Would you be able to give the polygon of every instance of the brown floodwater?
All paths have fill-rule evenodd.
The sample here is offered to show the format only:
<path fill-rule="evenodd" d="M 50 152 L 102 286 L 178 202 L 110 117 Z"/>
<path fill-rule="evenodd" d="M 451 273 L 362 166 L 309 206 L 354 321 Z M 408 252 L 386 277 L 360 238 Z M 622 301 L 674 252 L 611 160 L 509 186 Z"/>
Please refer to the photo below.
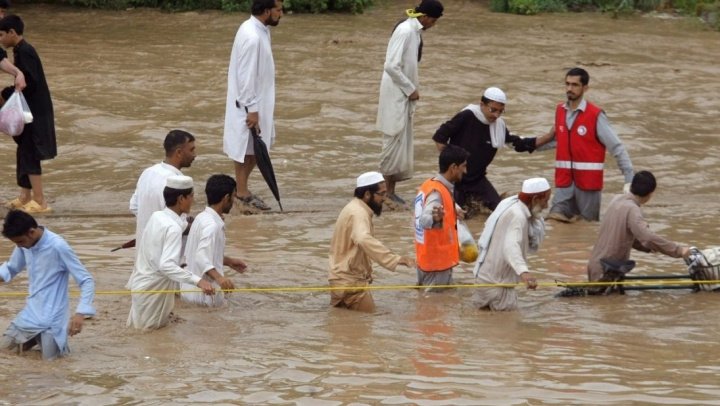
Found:
<path fill-rule="evenodd" d="M 210 174 L 233 171 L 221 150 L 227 65 L 234 32 L 247 15 L 215 12 L 163 13 L 153 10 L 103 11 L 20 5 L 15 11 L 26 20 L 26 37 L 39 51 L 53 96 L 59 144 L 59 158 L 45 164 L 46 191 L 56 212 L 40 221 L 69 241 L 97 280 L 97 314 L 71 342 L 72 356 L 48 364 L 34 354 L 0 354 L 0 404 L 177 404 L 200 403 L 330 405 L 355 404 L 489 405 L 532 404 L 720 404 L 718 294 L 665 290 L 595 298 L 554 298 L 560 288 L 545 286 L 533 292 L 520 291 L 520 310 L 512 313 L 483 313 L 473 309 L 471 288 L 425 297 L 407 288 L 374 292 L 378 313 L 371 315 L 329 309 L 327 292 L 301 291 L 236 293 L 228 307 L 212 310 L 179 305 L 176 312 L 184 321 L 155 332 L 141 333 L 125 329 L 130 297 L 121 293 L 132 268 L 134 250 L 108 251 L 132 237 L 135 224 L 126 207 L 140 171 L 162 159 L 162 139 L 171 128 L 182 128 L 196 134 L 199 157 L 187 172 L 200 187 Z M 416 175 L 397 187 L 402 197 L 411 198 L 417 185 L 436 171 L 436 151 L 430 137 L 438 126 L 492 85 L 505 89 L 509 97 L 506 120 L 513 133 L 538 136 L 552 125 L 554 104 L 564 99 L 563 72 L 579 64 L 591 73 L 589 98 L 603 107 L 627 147 L 636 169 L 651 169 L 659 179 L 658 192 L 644 209 L 653 229 L 674 240 L 702 247 L 720 245 L 719 207 L 720 35 L 689 19 L 573 13 L 525 17 L 492 13 L 476 2 L 447 1 L 445 15 L 425 37 L 415 132 Z M 356 175 L 376 168 L 382 141 L 374 126 L 381 68 L 390 30 L 411 2 L 386 2 L 362 15 L 285 15 L 272 35 L 277 71 L 277 142 L 272 153 L 286 214 L 227 217 L 227 253 L 247 259 L 249 272 L 232 276 L 239 287 L 309 287 L 326 285 L 328 245 L 337 213 L 350 198 Z M 528 261 L 541 282 L 581 281 L 598 224 L 551 224 L 543 248 Z M 489 176 L 500 191 L 516 192 L 525 177 L 552 176 L 553 152 L 520 154 L 504 149 L 491 166 Z M 377 237 L 401 254 L 413 253 L 410 212 L 389 212 L 375 220 Z M 0 288 L 0 328 L 4 329 L 23 305 L 23 299 L 6 295 L 27 290 L 26 275 Z M 637 252 L 637 274 L 683 273 L 681 260 Z M 4 138 L 0 144 L 0 196 L 14 197 L 14 143 Z M 376 271 L 376 285 L 408 285 L 414 282 L 414 270 Z M 622 189 L 622 177 L 610 157 L 604 203 Z M 253 175 L 252 190 L 272 200 L 258 173 Z M 456 270 L 458 282 L 473 283 L 470 264 Z M 6 239 L 0 243 L 0 258 L 7 258 L 13 247 Z M 475 235 L 482 231 L 483 217 L 468 222 Z M 194 212 L 203 209 L 200 192 Z"/>

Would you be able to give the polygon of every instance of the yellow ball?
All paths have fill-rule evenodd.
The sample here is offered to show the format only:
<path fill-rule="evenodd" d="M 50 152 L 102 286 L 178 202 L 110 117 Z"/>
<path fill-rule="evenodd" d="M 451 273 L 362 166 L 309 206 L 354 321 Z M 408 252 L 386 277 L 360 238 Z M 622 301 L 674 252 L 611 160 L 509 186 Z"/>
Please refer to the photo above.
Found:
<path fill-rule="evenodd" d="M 471 263 L 477 260 L 478 256 L 478 250 L 477 246 L 474 242 L 472 243 L 468 243 L 461 245 L 460 250 L 460 260 L 467 263 Z"/>

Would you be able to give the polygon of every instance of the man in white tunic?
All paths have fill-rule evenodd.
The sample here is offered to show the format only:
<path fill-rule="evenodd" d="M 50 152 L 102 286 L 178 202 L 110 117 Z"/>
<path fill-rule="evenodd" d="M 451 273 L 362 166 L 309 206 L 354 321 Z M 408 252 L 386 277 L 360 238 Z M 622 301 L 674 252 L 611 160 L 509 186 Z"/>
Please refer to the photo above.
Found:
<path fill-rule="evenodd" d="M 164 139 L 165 160 L 144 170 L 137 182 L 136 189 L 130 200 L 129 209 L 136 217 L 136 231 L 135 238 L 137 247 L 139 247 L 145 226 L 153 213 L 166 207 L 163 193 L 167 177 L 183 174 L 180 169 L 190 167 L 196 156 L 195 147 L 195 139 L 193 135 L 185 131 L 179 130 L 171 130 Z"/>
<path fill-rule="evenodd" d="M 395 192 L 396 182 L 412 178 L 413 172 L 413 143 L 412 120 L 416 103 L 420 96 L 419 91 L 418 66 L 422 52 L 422 44 L 421 31 L 431 28 L 442 15 L 443 7 L 438 0 L 423 0 L 417 8 L 407 10 L 408 18 L 396 26 L 388 44 L 380 88 L 376 128 L 383 133 L 383 143 L 379 166 L 387 184 L 388 199 L 396 204 L 406 205 L 404 201 Z"/>
<path fill-rule="evenodd" d="M 127 286 L 132 292 L 132 302 L 127 325 L 139 329 L 149 330 L 163 327 L 169 323 L 171 313 L 174 307 L 174 294 L 161 292 L 177 290 L 180 283 L 191 283 L 210 295 L 214 294 L 214 288 L 209 282 L 191 273 L 180 266 L 181 250 L 181 236 L 188 223 L 179 216 L 189 213 L 193 200 L 193 178 L 181 175 L 168 177 L 163 193 L 167 208 L 153 213 L 143 233 L 143 243 L 138 246 L 138 252 L 134 269 Z M 139 292 L 152 291 L 148 293 Z"/>
<path fill-rule="evenodd" d="M 529 290 L 538 287 L 535 278 L 530 274 L 527 263 L 527 252 L 536 252 L 544 237 L 544 224 L 540 214 L 547 208 L 551 193 L 549 184 L 545 178 L 532 178 L 523 182 L 521 193 L 502 200 L 486 222 L 484 230 L 478 242 L 478 246 L 480 254 L 474 270 L 477 284 L 503 284 L 514 285 L 522 280 Z M 513 286 L 506 287 L 478 287 L 474 296 L 475 303 L 481 309 L 497 311 L 513 310 L 517 308 L 517 294 Z"/>
<path fill-rule="evenodd" d="M 224 302 L 224 293 L 219 289 L 230 290 L 235 288 L 232 281 L 224 275 L 223 266 L 228 266 L 240 273 L 245 271 L 246 265 L 242 260 L 224 255 L 225 239 L 225 226 L 223 216 L 229 213 L 233 205 L 234 195 L 236 191 L 236 182 L 229 176 L 220 174 L 211 176 L 206 183 L 205 191 L 208 205 L 203 212 L 197 215 L 191 227 L 188 237 L 185 252 L 187 263 L 187 268 L 191 273 L 208 281 L 218 290 L 214 296 L 205 295 L 201 292 L 186 292 L 195 288 L 192 284 L 181 284 L 181 297 L 184 301 L 207 306 L 222 306 Z"/>
<path fill-rule="evenodd" d="M 275 140 L 274 116 L 275 94 L 275 69 L 271 47 L 270 26 L 277 26 L 282 15 L 282 0 L 253 0 L 251 8 L 252 16 L 240 26 L 235 37 L 230 59 L 223 144 L 223 150 L 234 162 L 237 185 L 237 196 L 246 207 L 262 210 L 270 210 L 269 206 L 257 196 L 251 193 L 248 187 L 248 178 L 256 164 L 250 129 L 254 127 L 269 149 Z"/>

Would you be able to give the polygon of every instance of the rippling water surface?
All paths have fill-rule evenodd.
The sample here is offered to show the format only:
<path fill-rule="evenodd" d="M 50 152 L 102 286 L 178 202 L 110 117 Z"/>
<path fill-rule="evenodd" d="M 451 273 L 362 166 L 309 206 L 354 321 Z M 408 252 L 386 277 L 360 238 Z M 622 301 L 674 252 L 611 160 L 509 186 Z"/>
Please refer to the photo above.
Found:
<path fill-rule="evenodd" d="M 720 404 L 717 307 L 720 296 L 679 291 L 632 292 L 622 297 L 556 299 L 557 288 L 546 286 L 535 292 L 522 292 L 519 312 L 489 314 L 473 309 L 469 288 L 425 298 L 412 290 L 375 291 L 378 313 L 371 315 L 329 309 L 327 292 L 260 292 L 235 294 L 227 308 L 211 311 L 179 304 L 181 323 L 147 334 L 124 329 L 130 297 L 120 294 L 98 294 L 98 314 L 71 343 L 73 356 L 47 364 L 34 355 L 0 354 L 0 404 L 184 404 L 195 403 L 332 405 L 351 404 L 495 405 L 536 404 Z M 506 120 L 513 133 L 538 136 L 551 126 L 554 104 L 563 99 L 563 74 L 572 65 L 586 66 L 591 74 L 590 99 L 603 106 L 627 147 L 637 169 L 651 169 L 659 178 L 659 190 L 644 212 L 655 230 L 673 239 L 702 247 L 720 245 L 718 220 L 720 89 L 720 36 L 691 21 L 572 13 L 529 17 L 494 14 L 473 2 L 449 1 L 440 24 L 426 33 L 421 71 L 421 97 L 416 118 L 416 177 L 397 188 L 405 198 L 436 169 L 436 151 L 430 138 L 437 127 L 493 84 L 506 90 L 509 98 Z M 55 104 L 60 156 L 45 165 L 47 191 L 56 213 L 41 222 L 66 237 L 95 276 L 99 292 L 122 291 L 132 268 L 133 250 L 108 253 L 133 235 L 134 220 L 127 212 L 127 203 L 141 170 L 162 158 L 161 141 L 171 128 L 185 128 L 197 136 L 199 157 L 187 172 L 200 186 L 210 174 L 233 171 L 221 148 L 227 63 L 234 32 L 247 15 L 211 12 L 166 14 L 150 10 L 102 11 L 23 6 L 14 10 L 26 20 L 26 36 L 42 57 Z M 376 167 L 381 141 L 373 129 L 381 68 L 390 29 L 409 3 L 390 2 L 361 15 L 286 15 L 272 34 L 277 71 L 277 143 L 272 151 L 286 214 L 228 217 L 228 254 L 246 258 L 251 270 L 233 279 L 242 287 L 321 286 L 326 283 L 328 245 L 337 213 L 351 197 L 354 176 Z M 543 250 L 529 261 L 541 281 L 580 281 L 598 224 L 551 224 Z M 502 150 L 488 174 L 500 191 L 515 192 L 526 177 L 552 175 L 553 153 L 518 154 Z M 409 212 L 390 212 L 375 220 L 377 236 L 394 250 L 409 255 L 413 250 Z M 681 273 L 685 269 L 680 259 L 637 253 L 638 274 Z M 0 194 L 7 199 L 14 195 L 14 145 L 6 138 L 0 145 Z M 23 307 L 22 299 L 1 295 L 27 289 L 26 276 L 0 287 L 0 329 Z M 380 286 L 413 284 L 415 272 L 402 268 L 396 274 L 378 268 L 375 280 Z M 622 188 L 622 178 L 610 158 L 604 204 Z M 456 271 L 459 282 L 472 283 L 470 265 Z M 270 198 L 258 175 L 253 177 L 253 191 Z M 5 259 L 13 247 L 6 241 L 0 243 L 0 257 Z M 472 230 L 479 234 L 485 219 L 470 220 Z"/>

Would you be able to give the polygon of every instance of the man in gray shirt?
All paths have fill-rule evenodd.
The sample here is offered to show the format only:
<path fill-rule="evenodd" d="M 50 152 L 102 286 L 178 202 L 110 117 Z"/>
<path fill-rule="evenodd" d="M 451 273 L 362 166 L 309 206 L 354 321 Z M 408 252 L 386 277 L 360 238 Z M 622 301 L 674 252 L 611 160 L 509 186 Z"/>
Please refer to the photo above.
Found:
<path fill-rule="evenodd" d="M 555 178 L 555 191 L 548 218 L 569 222 L 582 218 L 589 221 L 598 221 L 599 217 L 603 179 L 605 154 L 607 150 L 614 157 L 625 179 L 623 191 L 627 192 L 634 173 L 631 161 L 624 146 L 610 125 L 606 115 L 600 108 L 584 99 L 584 93 L 588 90 L 589 74 L 583 68 L 573 68 L 567 72 L 565 82 L 567 101 L 557 105 L 554 125 L 548 133 L 536 138 L 525 138 L 514 142 L 516 151 L 520 152 L 525 151 L 532 152 L 537 148 L 548 144 L 546 148 L 556 147 Z"/>
<path fill-rule="evenodd" d="M 587 266 L 589 282 L 599 281 L 603 274 L 601 259 L 608 259 L 617 262 L 629 260 L 632 248 L 645 252 L 659 252 L 675 258 L 688 257 L 690 250 L 688 246 L 683 246 L 659 236 L 652 231 L 643 217 L 641 206 L 650 200 L 656 188 L 656 180 L 652 173 L 645 171 L 640 171 L 633 177 L 629 193 L 617 196 L 611 201 L 600 225 L 597 239 Z"/>

